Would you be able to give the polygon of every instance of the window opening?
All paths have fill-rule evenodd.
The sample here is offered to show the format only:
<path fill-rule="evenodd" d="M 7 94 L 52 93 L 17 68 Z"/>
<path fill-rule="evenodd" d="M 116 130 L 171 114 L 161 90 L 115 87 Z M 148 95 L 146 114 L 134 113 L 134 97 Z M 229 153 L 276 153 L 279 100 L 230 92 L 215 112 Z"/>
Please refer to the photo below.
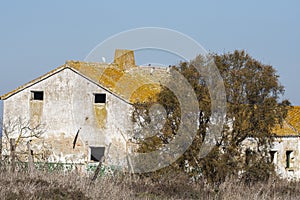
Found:
<path fill-rule="evenodd" d="M 291 166 L 291 157 L 292 151 L 286 151 L 286 168 L 290 168 Z"/>
<path fill-rule="evenodd" d="M 277 162 L 277 151 L 270 151 L 270 158 L 272 163 L 276 164 Z"/>
<path fill-rule="evenodd" d="M 100 93 L 98 94 L 94 94 L 95 97 L 94 102 L 95 103 L 106 103 L 106 94 L 104 93 Z"/>
<path fill-rule="evenodd" d="M 32 100 L 42 100 L 40 101 L 44 100 L 44 92 L 42 91 L 32 91 Z"/>
<path fill-rule="evenodd" d="M 104 156 L 105 148 L 106 147 L 90 147 L 91 151 L 90 158 L 91 161 L 94 161 L 99 162 L 102 156 Z"/>

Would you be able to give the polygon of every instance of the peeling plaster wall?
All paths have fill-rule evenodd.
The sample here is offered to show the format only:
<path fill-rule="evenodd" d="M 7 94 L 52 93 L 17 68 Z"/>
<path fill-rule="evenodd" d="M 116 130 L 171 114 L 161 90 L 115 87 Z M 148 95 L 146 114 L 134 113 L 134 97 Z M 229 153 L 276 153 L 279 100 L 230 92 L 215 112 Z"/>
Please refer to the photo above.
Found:
<path fill-rule="evenodd" d="M 270 150 L 270 154 L 272 151 L 274 158 L 273 156 L 273 161 L 277 175 L 282 178 L 292 180 L 300 180 L 300 137 L 298 136 L 288 136 L 284 137 L 275 137 Z M 258 150 L 257 149 L 257 142 L 252 138 L 248 138 L 244 140 L 242 144 L 243 152 L 248 148 L 254 151 Z M 291 166 L 287 167 L 287 151 L 291 151 L 289 162 Z"/>
<path fill-rule="evenodd" d="M 46 131 L 41 139 L 36 139 L 31 142 L 32 149 L 39 159 L 45 159 L 51 162 L 89 162 L 90 146 L 103 146 L 107 148 L 111 142 L 110 149 L 107 160 L 108 164 L 117 165 L 125 162 L 126 143 L 125 139 L 131 129 L 131 120 L 130 115 L 131 109 L 131 105 L 117 97 L 85 78 L 70 69 L 67 68 L 41 81 L 4 100 L 4 124 L 13 119 L 20 118 L 25 120 L 29 120 L 31 125 L 40 123 L 46 125 Z M 106 104 L 94 104 L 94 93 L 106 93 Z M 44 91 L 44 101 L 31 100 L 31 91 Z M 73 140 L 79 128 L 81 128 L 75 150 L 73 150 L 72 145 Z"/>
<path fill-rule="evenodd" d="M 298 137 L 276 137 L 271 150 L 276 152 L 276 154 L 273 162 L 274 162 L 276 169 L 277 174 L 281 177 L 283 178 L 292 179 L 300 179 L 300 138 Z M 286 152 L 288 151 L 292 151 L 291 155 L 290 156 L 290 166 L 291 167 L 287 168 L 286 163 L 286 158 L 287 160 Z"/>

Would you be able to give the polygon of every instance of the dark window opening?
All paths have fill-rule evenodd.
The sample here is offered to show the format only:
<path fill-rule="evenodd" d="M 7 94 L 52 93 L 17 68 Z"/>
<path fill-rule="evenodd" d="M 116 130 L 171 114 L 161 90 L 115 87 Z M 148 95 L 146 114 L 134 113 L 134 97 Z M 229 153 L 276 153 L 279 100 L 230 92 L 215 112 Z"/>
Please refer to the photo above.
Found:
<path fill-rule="evenodd" d="M 291 166 L 291 157 L 292 151 L 286 151 L 286 168 L 290 168 Z"/>
<path fill-rule="evenodd" d="M 276 163 L 276 157 L 275 159 L 277 152 L 278 151 L 270 151 L 270 158 L 272 163 Z"/>
<path fill-rule="evenodd" d="M 43 100 L 44 98 L 44 92 L 42 91 L 32 91 L 32 99 L 35 100 Z"/>
<path fill-rule="evenodd" d="M 99 162 L 102 156 L 104 156 L 105 148 L 106 147 L 90 147 L 91 151 L 91 153 L 90 160 L 93 161 Z"/>
<path fill-rule="evenodd" d="M 255 152 L 248 148 L 247 148 L 245 152 L 246 159 L 245 160 L 246 165 L 247 165 L 251 164 L 254 156 Z"/>
<path fill-rule="evenodd" d="M 100 93 L 102 94 L 95 94 L 95 98 L 94 103 L 106 103 L 106 94 L 104 93 Z"/>

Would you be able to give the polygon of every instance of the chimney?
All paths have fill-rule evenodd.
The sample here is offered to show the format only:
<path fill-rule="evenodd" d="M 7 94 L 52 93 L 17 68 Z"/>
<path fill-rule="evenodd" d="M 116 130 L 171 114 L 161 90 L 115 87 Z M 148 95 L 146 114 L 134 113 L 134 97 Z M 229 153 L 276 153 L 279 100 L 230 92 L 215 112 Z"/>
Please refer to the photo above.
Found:
<path fill-rule="evenodd" d="M 119 67 L 120 69 L 125 70 L 129 69 L 130 68 L 135 67 L 134 51 L 130 50 L 116 49 L 115 52 L 114 63 L 116 63 Z"/>

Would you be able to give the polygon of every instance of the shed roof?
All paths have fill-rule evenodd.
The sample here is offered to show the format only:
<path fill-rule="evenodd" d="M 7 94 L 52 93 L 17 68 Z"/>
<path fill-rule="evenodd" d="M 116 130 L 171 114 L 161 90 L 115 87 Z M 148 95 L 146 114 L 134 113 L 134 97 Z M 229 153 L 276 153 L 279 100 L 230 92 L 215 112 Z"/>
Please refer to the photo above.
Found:
<path fill-rule="evenodd" d="M 274 132 L 276 136 L 296 136 L 300 136 L 300 106 L 293 106 L 289 107 L 287 116 L 284 120 L 282 125 L 276 125 L 274 129 Z"/>

